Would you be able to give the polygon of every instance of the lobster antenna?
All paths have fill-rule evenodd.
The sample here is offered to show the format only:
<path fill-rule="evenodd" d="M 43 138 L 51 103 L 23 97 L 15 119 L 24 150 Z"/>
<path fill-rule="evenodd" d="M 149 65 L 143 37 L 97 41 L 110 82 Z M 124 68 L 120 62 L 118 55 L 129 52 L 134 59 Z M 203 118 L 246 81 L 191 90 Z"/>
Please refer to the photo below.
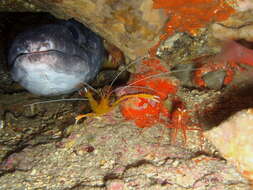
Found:
<path fill-rule="evenodd" d="M 50 103 L 64 101 L 79 101 L 88 100 L 85 98 L 76 98 L 66 99 L 65 98 L 61 99 L 53 100 L 41 101 L 29 104 L 24 105 L 24 107 L 31 106 L 39 104 Z"/>
<path fill-rule="evenodd" d="M 133 82 L 128 85 L 124 87 L 122 87 L 122 91 L 123 90 L 129 87 L 130 86 L 131 86 L 141 81 L 155 77 L 162 76 L 166 74 L 181 72 L 190 70 L 188 69 L 182 69 L 180 70 L 172 71 L 162 72 L 164 73 L 153 74 L 138 80 Z M 191 69 L 191 71 L 200 70 L 199 68 L 194 68 L 196 69 Z"/>
<path fill-rule="evenodd" d="M 144 59 L 146 56 L 141 56 L 143 57 L 140 57 L 130 63 L 122 70 L 117 74 L 111 83 L 110 86 L 112 86 L 121 74 L 128 68 L 132 65 L 140 60 Z"/>
<path fill-rule="evenodd" d="M 84 88 L 86 88 L 86 87 L 96 93 L 99 94 L 97 90 L 87 83 L 85 82 L 80 83 L 84 85 Z"/>
<path fill-rule="evenodd" d="M 141 86 L 136 86 L 133 85 L 129 86 L 126 87 L 130 88 L 134 88 L 143 89 L 155 92 L 155 90 L 149 87 Z M 113 92 L 120 91 L 120 90 L 125 88 L 125 86 L 123 87 L 119 87 L 114 90 L 113 91 Z"/>

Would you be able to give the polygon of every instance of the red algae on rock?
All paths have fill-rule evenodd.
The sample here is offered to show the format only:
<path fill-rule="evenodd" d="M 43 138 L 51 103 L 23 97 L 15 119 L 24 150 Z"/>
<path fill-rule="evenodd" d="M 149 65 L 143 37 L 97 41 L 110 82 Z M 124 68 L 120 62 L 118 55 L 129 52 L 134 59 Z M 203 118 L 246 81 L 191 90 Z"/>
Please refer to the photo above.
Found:
<path fill-rule="evenodd" d="M 163 41 L 176 32 L 186 32 L 192 35 L 196 35 L 198 29 L 202 28 L 211 23 L 212 22 L 223 21 L 227 19 L 231 15 L 236 11 L 224 0 L 182 0 L 178 1 L 168 0 L 153 0 L 153 9 L 163 9 L 168 14 L 169 18 L 164 28 L 164 34 L 160 36 L 160 41 L 153 47 L 149 51 L 152 56 L 156 55 L 156 51 L 157 49 Z"/>
<path fill-rule="evenodd" d="M 188 32 L 194 35 L 198 29 L 205 26 L 211 22 L 216 21 L 221 21 L 225 20 L 236 11 L 233 8 L 227 4 L 225 0 L 183 0 L 179 1 L 161 0 L 153 0 L 153 8 L 158 9 L 162 8 L 168 15 L 169 13 L 170 18 L 166 25 L 166 31 L 168 34 L 172 34 L 176 31 L 184 32 Z"/>

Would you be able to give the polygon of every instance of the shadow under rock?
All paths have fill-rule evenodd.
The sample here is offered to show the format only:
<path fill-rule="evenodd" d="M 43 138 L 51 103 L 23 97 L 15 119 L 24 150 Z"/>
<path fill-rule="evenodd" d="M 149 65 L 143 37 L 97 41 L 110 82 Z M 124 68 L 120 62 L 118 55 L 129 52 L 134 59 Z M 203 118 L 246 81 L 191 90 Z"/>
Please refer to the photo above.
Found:
<path fill-rule="evenodd" d="M 200 107 L 204 107 L 203 108 L 199 110 L 198 117 L 199 121 L 205 126 L 209 126 L 208 129 L 218 125 L 222 122 L 224 121 L 232 115 L 241 110 L 251 108 L 253 107 L 253 83 L 251 79 L 251 82 L 248 82 L 235 87 L 231 87 L 223 92 L 222 92 L 220 97 L 212 103 L 211 102 L 212 106 L 209 106 L 205 105 Z M 210 104 L 210 101 L 209 103 L 206 104 Z"/>

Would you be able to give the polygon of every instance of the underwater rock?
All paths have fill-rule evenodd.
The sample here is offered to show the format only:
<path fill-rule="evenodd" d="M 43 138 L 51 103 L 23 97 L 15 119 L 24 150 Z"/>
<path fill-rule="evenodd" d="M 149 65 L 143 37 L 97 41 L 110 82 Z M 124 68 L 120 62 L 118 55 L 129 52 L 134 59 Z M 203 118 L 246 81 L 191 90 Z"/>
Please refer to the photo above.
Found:
<path fill-rule="evenodd" d="M 80 88 L 83 83 L 87 83 L 94 79 L 100 68 L 104 58 L 104 49 L 102 39 L 97 35 L 87 28 L 74 20 L 70 20 L 68 21 L 63 21 L 55 24 L 45 25 L 38 28 L 27 31 L 17 36 L 9 50 L 8 61 L 11 68 L 11 74 L 14 80 L 20 83 L 25 88 L 32 93 L 39 95 L 57 95 L 70 93 Z"/>
<path fill-rule="evenodd" d="M 221 71 L 211 72 L 210 72 L 203 76 L 203 80 L 204 80 L 208 88 L 211 89 L 220 90 L 222 88 L 223 84 L 226 74 L 224 71 L 220 70 Z"/>
<path fill-rule="evenodd" d="M 213 21 L 222 21 L 227 19 L 231 15 L 235 12 L 234 8 L 227 2 L 223 0 L 211 1 L 213 0 L 199 0 L 197 1 L 191 0 L 175 1 L 153 0 L 154 4 L 154 9 L 158 9 L 162 8 L 167 14 L 171 16 L 171 17 L 166 24 L 165 29 L 169 36 L 177 32 L 186 32 L 193 35 L 196 35 L 198 30 L 204 27 L 209 23 Z"/>
<path fill-rule="evenodd" d="M 227 40 L 240 40 L 253 41 L 253 27 L 252 23 L 253 15 L 252 11 L 247 11 L 243 12 L 239 12 L 235 14 L 225 21 L 219 23 L 215 23 L 211 25 L 210 30 L 211 28 L 211 33 L 213 36 L 215 38 L 222 41 Z"/>
<path fill-rule="evenodd" d="M 251 0 L 239 0 L 241 1 L 237 1 L 237 5 L 236 8 L 235 6 L 236 10 L 240 11 L 244 11 L 251 10 L 253 9 L 253 1 Z"/>
<path fill-rule="evenodd" d="M 249 41 L 253 41 L 253 26 L 252 24 L 236 28 L 232 28 L 234 27 L 230 26 L 231 27 L 225 26 L 217 23 L 212 25 L 212 32 L 215 38 L 222 40 L 227 39 L 243 39 Z"/>
<path fill-rule="evenodd" d="M 179 79 L 182 86 L 193 87 L 194 84 L 192 82 L 192 72 L 194 69 L 194 64 L 190 64 L 191 63 L 187 64 L 178 64 L 174 67 L 172 71 L 172 75 L 176 77 L 178 79 Z"/>
<path fill-rule="evenodd" d="M 244 110 L 237 113 L 225 121 L 215 128 L 205 133 L 205 135 L 216 147 L 220 152 L 222 156 L 234 165 L 235 165 L 240 172 L 244 176 L 252 182 L 253 178 L 253 143 L 252 139 L 253 129 L 253 109 L 247 109 L 249 110 Z"/>

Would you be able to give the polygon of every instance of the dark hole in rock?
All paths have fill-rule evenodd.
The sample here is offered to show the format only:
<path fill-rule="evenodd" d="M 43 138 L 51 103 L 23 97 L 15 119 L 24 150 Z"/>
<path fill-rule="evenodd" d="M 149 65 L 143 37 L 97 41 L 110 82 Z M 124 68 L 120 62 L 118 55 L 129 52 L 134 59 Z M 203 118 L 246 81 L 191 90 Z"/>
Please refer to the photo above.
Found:
<path fill-rule="evenodd" d="M 253 49 L 253 42 L 247 41 L 243 39 L 238 39 L 240 40 L 236 40 L 236 42 L 249 49 Z"/>
<path fill-rule="evenodd" d="M 44 13 L 16 12 L 1 12 L 0 15 L 1 22 L 0 25 L 0 34 L 1 38 L 0 47 L 0 93 L 11 93 L 24 91 L 25 90 L 15 83 L 14 83 L 9 74 L 9 70 L 7 62 L 8 52 L 9 49 L 13 41 L 18 34 L 27 30 L 46 24 L 50 24 L 55 22 L 59 19 L 57 19 L 48 13 Z"/>
<path fill-rule="evenodd" d="M 200 114 L 199 120 L 203 123 L 201 124 L 208 126 L 213 127 L 218 125 L 225 120 L 235 113 L 244 109 L 252 108 L 253 106 L 253 100 L 252 95 L 253 87 L 252 83 L 246 83 L 239 86 L 235 87 L 237 88 L 232 88 L 223 92 L 221 96 L 216 100 L 215 101 L 213 107 L 209 110 L 208 106 L 203 110 L 199 112 Z M 211 102 L 207 102 L 208 105 Z M 205 104 L 203 104 L 203 107 L 205 107 Z"/>

